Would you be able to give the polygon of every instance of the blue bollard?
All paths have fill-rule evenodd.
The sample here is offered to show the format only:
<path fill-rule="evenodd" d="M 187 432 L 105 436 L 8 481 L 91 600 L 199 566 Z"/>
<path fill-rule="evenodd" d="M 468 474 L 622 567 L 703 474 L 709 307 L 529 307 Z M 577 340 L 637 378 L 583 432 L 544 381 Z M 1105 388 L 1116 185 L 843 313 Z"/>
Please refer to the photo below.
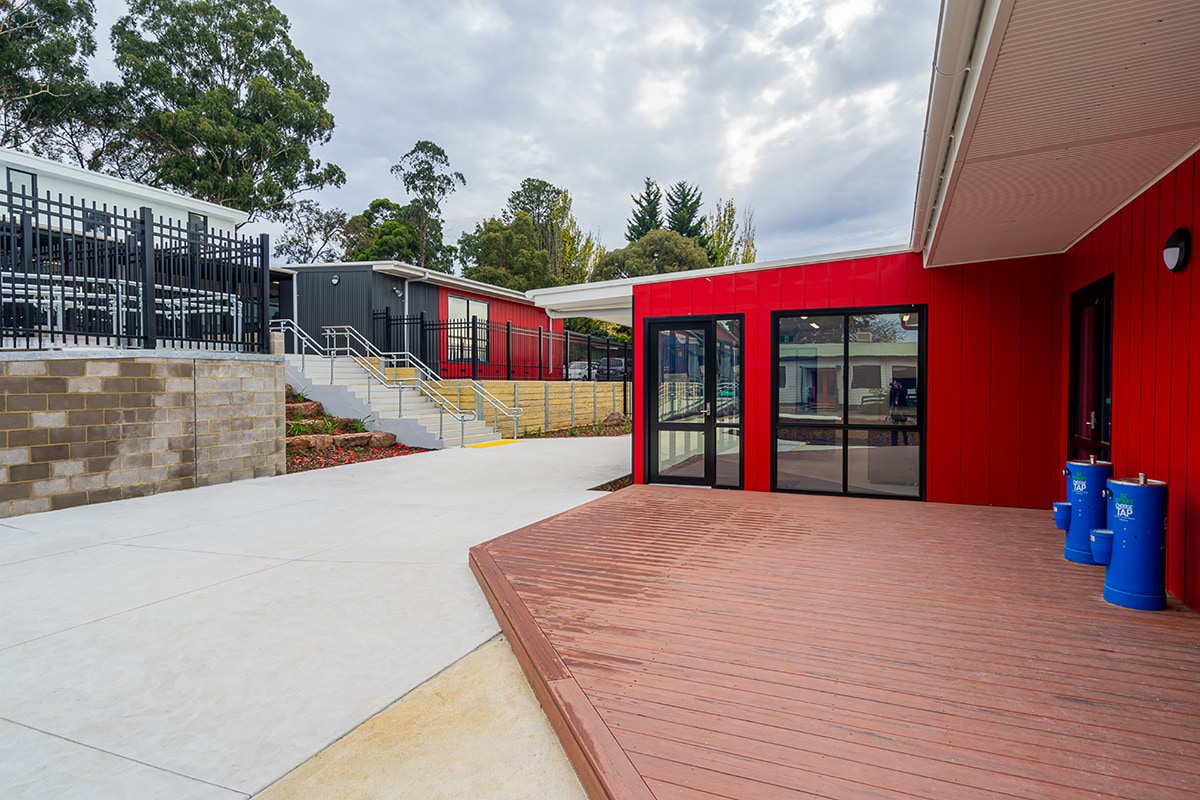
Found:
<path fill-rule="evenodd" d="M 1064 558 L 1072 562 L 1093 565 L 1097 563 L 1092 556 L 1090 537 L 1092 529 L 1105 528 L 1106 508 L 1104 494 L 1105 482 L 1112 475 L 1112 464 L 1108 462 L 1073 460 L 1067 462 L 1064 474 L 1066 481 L 1067 498 L 1071 506 L 1071 518 L 1064 545 Z"/>
<path fill-rule="evenodd" d="M 1071 518 L 1071 504 L 1067 502 L 1055 502 L 1052 506 L 1055 524 L 1058 529 L 1062 531 L 1068 530 Z"/>
<path fill-rule="evenodd" d="M 1099 564 L 1107 566 L 1110 562 L 1112 553 L 1113 531 L 1109 529 L 1094 529 L 1090 535 L 1090 540 L 1091 548 L 1094 560 Z"/>
<path fill-rule="evenodd" d="M 1165 579 L 1165 552 L 1167 501 L 1168 496 L 1166 482 L 1147 480 L 1143 474 L 1137 478 L 1111 479 L 1107 482 L 1108 527 L 1114 532 L 1111 559 L 1106 572 L 1103 598 L 1112 604 L 1138 610 L 1161 610 L 1166 608 Z"/>

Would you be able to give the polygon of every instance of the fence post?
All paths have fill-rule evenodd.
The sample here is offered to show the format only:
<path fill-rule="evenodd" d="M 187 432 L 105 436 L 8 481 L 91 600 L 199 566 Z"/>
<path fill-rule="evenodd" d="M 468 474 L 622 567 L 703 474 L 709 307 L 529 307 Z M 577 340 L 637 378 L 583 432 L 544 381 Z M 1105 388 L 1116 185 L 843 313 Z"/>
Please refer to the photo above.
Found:
<path fill-rule="evenodd" d="M 141 299 L 142 347 L 149 350 L 156 349 L 155 285 L 153 241 L 153 213 L 150 207 L 140 207 L 141 227 L 141 244 L 140 263 Z"/>
<path fill-rule="evenodd" d="M 518 429 L 517 424 L 518 426 L 519 394 L 519 385 L 514 382 L 513 389 L 513 405 L 512 407 L 514 411 L 513 419 L 514 431 L 514 439 L 519 438 Z"/>
<path fill-rule="evenodd" d="M 593 391 L 593 425 L 595 425 L 597 421 L 597 394 L 598 382 L 592 381 Z"/>
<path fill-rule="evenodd" d="M 477 326 L 478 318 L 472 314 L 471 319 L 471 377 L 472 381 L 478 381 L 478 324 Z"/>
<path fill-rule="evenodd" d="M 512 344 L 512 325 L 511 320 L 505 323 L 506 329 L 506 380 L 512 380 L 512 363 L 513 359 Z"/>
<path fill-rule="evenodd" d="M 576 425 L 576 404 L 575 406 L 576 383 L 572 381 L 570 385 L 571 421 L 571 426 L 573 429 Z"/>
<path fill-rule="evenodd" d="M 259 281 L 260 295 L 259 299 L 260 329 L 260 352 L 270 354 L 271 346 L 269 330 L 269 295 L 270 291 L 269 266 L 270 243 L 268 234 L 264 233 L 259 236 Z"/>
<path fill-rule="evenodd" d="M 425 356 L 425 312 L 423 311 L 417 315 L 420 328 L 416 334 L 416 357 L 425 363 L 431 362 Z"/>
<path fill-rule="evenodd" d="M 543 335 L 543 330 L 542 326 L 538 326 L 538 338 L 537 342 L 538 348 L 538 380 L 542 380 L 544 372 L 543 353 L 543 347 L 542 343 Z"/>
<path fill-rule="evenodd" d="M 390 306 L 385 306 L 384 311 L 384 332 L 385 330 L 384 341 L 385 347 L 388 352 L 395 352 L 392 340 L 392 321 L 391 317 Z"/>
<path fill-rule="evenodd" d="M 592 334 L 587 334 L 587 350 L 585 359 L 588 366 L 588 377 L 589 381 L 594 381 L 596 378 L 593 368 L 592 355 Z"/>
<path fill-rule="evenodd" d="M 543 432 L 549 432 L 550 412 L 549 383 L 543 382 L 544 392 L 544 423 Z"/>

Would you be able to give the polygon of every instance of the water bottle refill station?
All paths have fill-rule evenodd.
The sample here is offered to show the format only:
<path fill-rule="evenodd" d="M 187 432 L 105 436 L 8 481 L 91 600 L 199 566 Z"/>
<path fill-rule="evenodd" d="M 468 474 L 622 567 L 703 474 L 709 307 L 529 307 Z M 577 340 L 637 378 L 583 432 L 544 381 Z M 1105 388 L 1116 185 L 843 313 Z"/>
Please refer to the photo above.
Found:
<path fill-rule="evenodd" d="M 1068 461 L 1064 473 L 1069 502 L 1053 504 L 1056 527 L 1067 532 L 1063 556 L 1074 563 L 1106 565 L 1104 599 L 1112 604 L 1137 610 L 1160 610 L 1166 608 L 1165 579 L 1165 536 L 1167 505 L 1167 485 L 1163 481 L 1149 480 L 1143 472 L 1134 478 L 1111 479 L 1112 464 L 1092 461 Z"/>

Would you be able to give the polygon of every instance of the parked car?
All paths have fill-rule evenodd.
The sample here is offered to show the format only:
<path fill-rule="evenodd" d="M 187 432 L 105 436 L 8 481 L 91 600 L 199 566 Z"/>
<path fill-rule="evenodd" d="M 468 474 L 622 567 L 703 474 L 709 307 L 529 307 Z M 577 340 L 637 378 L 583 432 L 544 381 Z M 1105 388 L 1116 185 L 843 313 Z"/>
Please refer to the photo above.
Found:
<path fill-rule="evenodd" d="M 596 362 L 579 361 L 569 362 L 567 374 L 567 380 L 586 380 L 593 379 L 597 372 L 598 366 Z"/>
<path fill-rule="evenodd" d="M 627 363 L 624 358 L 607 358 L 600 361 L 597 369 L 596 380 L 603 381 L 618 381 L 629 380 L 631 377 L 631 370 L 632 364 Z"/>

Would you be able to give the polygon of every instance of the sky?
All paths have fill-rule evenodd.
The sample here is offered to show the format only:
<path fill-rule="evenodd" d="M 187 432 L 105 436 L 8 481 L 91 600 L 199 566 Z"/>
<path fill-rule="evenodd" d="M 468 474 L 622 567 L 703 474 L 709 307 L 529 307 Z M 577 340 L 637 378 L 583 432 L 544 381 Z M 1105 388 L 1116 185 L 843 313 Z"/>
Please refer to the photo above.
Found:
<path fill-rule="evenodd" d="M 576 219 L 609 249 L 624 246 L 626 219 L 647 175 L 664 187 L 680 179 L 699 184 L 708 210 L 722 197 L 754 210 L 759 261 L 908 242 L 938 12 L 938 0 L 655 0 L 595 0 L 274 0 L 291 21 L 293 39 L 330 86 L 336 130 L 317 156 L 344 168 L 346 185 L 314 194 L 321 203 L 357 214 L 375 197 L 405 200 L 404 188 L 388 169 L 420 138 L 439 143 L 468 183 L 444 204 L 448 242 L 501 208 L 524 177 L 539 177 L 571 192 Z M 98 77 L 116 77 L 107 43 L 109 27 L 125 9 L 122 0 L 97 0 Z"/>

